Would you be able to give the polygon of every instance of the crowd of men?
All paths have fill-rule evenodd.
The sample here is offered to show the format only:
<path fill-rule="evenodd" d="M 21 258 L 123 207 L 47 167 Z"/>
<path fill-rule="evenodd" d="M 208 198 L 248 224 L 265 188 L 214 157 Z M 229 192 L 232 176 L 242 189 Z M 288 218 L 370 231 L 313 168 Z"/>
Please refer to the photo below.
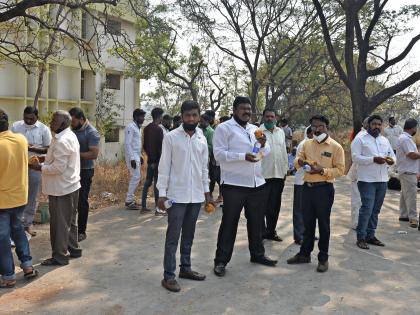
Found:
<path fill-rule="evenodd" d="M 197 220 L 202 204 L 209 206 L 222 205 L 222 216 L 218 234 L 213 272 L 216 276 L 224 277 L 233 252 L 241 213 L 244 208 L 247 225 L 250 259 L 252 263 L 273 267 L 279 262 L 266 255 L 263 240 L 282 242 L 276 231 L 286 177 L 289 173 L 289 154 L 293 151 L 295 167 L 293 211 L 293 241 L 301 247 L 297 254 L 287 260 L 288 264 L 310 263 L 315 241 L 316 225 L 319 231 L 317 272 L 328 271 L 331 211 L 334 201 L 334 180 L 345 173 L 345 157 L 343 147 L 329 135 L 329 119 L 322 115 L 312 116 L 304 133 L 304 140 L 293 150 L 292 145 L 292 131 L 284 118 L 280 122 L 275 109 L 265 108 L 260 126 L 251 123 L 251 100 L 247 97 L 237 96 L 232 105 L 232 115 L 221 117 L 216 125 L 216 112 L 210 111 L 201 114 L 199 104 L 193 100 L 182 103 L 180 116 L 171 117 L 158 107 L 151 111 L 152 121 L 143 128 L 146 114 L 142 109 L 134 109 L 132 122 L 125 129 L 125 157 L 130 176 L 125 205 L 126 209 L 168 217 L 164 253 L 162 286 L 175 293 L 182 290 L 176 278 L 176 252 L 180 241 L 180 263 L 179 278 L 201 281 L 205 280 L 205 275 L 192 269 L 191 254 Z M 49 197 L 51 257 L 43 261 L 42 265 L 67 265 L 70 258 L 82 257 L 82 252 L 79 243 L 85 239 L 89 208 L 88 198 L 94 172 L 94 163 L 99 151 L 99 134 L 89 122 L 80 108 L 55 112 L 49 128 L 39 121 L 37 109 L 26 107 L 23 121 L 16 122 L 8 132 L 8 115 L 0 110 L 0 151 L 6 153 L 0 155 L 0 190 L 5 197 L 0 199 L 0 287 L 14 287 L 16 279 L 10 240 L 14 241 L 25 279 L 35 278 L 38 273 L 33 267 L 26 233 L 36 236 L 32 226 L 40 188 Z M 401 131 L 392 117 L 382 136 L 382 117 L 374 114 L 364 120 L 364 128 L 355 136 L 351 146 L 352 166 L 349 172 L 352 188 L 352 226 L 356 231 L 356 246 L 369 250 L 369 245 L 384 246 L 375 234 L 388 183 L 388 166 L 396 164 L 401 184 L 400 221 L 408 221 L 411 227 L 418 227 L 416 200 L 420 155 L 412 138 L 417 131 L 417 121 L 408 118 Z M 140 204 L 137 203 L 135 194 L 142 176 L 141 167 L 144 162 L 147 166 Z M 147 206 L 147 195 L 153 184 L 154 207 Z M 213 195 L 217 183 L 219 187 L 219 196 Z"/>

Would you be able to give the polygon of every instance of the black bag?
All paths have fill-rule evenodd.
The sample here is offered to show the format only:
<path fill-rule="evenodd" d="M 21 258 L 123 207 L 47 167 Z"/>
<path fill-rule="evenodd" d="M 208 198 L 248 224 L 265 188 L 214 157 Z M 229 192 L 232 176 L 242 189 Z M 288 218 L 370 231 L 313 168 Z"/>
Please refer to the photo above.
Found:
<path fill-rule="evenodd" d="M 401 185 L 399 179 L 394 177 L 391 177 L 388 182 L 388 189 L 393 190 L 400 191 L 401 189 Z"/>

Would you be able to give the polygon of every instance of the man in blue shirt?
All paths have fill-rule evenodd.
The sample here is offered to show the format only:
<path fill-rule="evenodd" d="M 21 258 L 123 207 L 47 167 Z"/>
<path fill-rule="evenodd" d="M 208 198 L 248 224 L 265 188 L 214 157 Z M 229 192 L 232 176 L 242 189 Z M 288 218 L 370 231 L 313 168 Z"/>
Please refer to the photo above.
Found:
<path fill-rule="evenodd" d="M 90 123 L 87 119 L 82 109 L 74 106 L 69 112 L 72 118 L 71 124 L 73 131 L 77 137 L 80 145 L 80 156 L 81 162 L 80 181 L 81 187 L 79 191 L 78 210 L 78 241 L 80 242 L 87 238 L 86 229 L 88 219 L 89 205 L 88 199 L 93 176 L 94 176 L 94 160 L 98 158 L 100 137 L 98 132 Z"/>

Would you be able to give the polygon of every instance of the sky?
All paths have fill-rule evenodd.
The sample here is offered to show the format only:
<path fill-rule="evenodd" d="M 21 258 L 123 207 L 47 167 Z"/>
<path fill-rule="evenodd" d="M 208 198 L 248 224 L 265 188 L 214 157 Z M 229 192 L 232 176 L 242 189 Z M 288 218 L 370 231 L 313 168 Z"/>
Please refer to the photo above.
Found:
<path fill-rule="evenodd" d="M 390 58 L 394 57 L 400 53 L 407 45 L 413 36 L 420 34 L 420 18 L 411 21 L 409 25 L 413 27 L 413 31 L 405 35 L 400 37 L 394 41 L 390 51 Z M 413 48 L 411 52 L 406 59 L 408 63 L 406 67 L 402 70 L 401 74 L 401 78 L 408 76 L 412 72 L 420 70 L 420 40 Z M 389 0 L 389 1 L 385 8 L 389 10 L 397 10 L 406 5 L 419 4 L 420 0 Z M 140 84 L 140 94 L 146 93 L 153 90 L 156 85 L 155 80 L 142 80 Z"/>

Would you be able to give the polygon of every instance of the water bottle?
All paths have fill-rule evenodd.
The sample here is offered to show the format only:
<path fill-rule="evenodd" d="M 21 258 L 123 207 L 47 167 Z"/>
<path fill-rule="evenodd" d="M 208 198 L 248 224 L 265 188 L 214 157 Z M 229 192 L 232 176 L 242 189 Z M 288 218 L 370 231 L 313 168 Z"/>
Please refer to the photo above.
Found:
<path fill-rule="evenodd" d="M 261 149 L 261 143 L 257 141 L 256 141 L 253 148 L 252 152 L 254 156 L 257 156 Z"/>
<path fill-rule="evenodd" d="M 165 210 L 167 210 L 172 207 L 172 206 L 174 202 L 173 200 L 169 200 L 169 199 L 165 201 L 164 204 Z"/>
<path fill-rule="evenodd" d="M 310 172 L 312 169 L 310 165 L 308 164 L 306 164 L 303 166 L 303 170 L 306 172 Z"/>

